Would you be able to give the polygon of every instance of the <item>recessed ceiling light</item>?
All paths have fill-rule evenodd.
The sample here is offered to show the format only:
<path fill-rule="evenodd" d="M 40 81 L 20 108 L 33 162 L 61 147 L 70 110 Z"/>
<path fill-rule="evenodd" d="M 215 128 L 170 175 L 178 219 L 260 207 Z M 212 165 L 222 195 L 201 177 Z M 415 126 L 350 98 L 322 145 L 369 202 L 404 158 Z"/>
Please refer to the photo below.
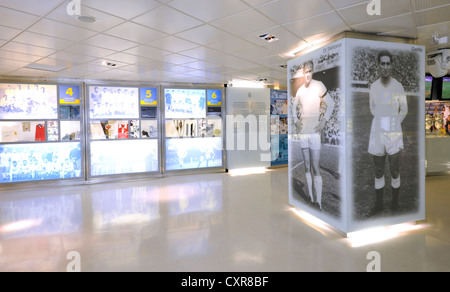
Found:
<path fill-rule="evenodd" d="M 97 22 L 97 19 L 95 17 L 91 16 L 81 16 L 81 15 L 76 17 L 78 21 L 86 23 L 93 23 Z"/>
<path fill-rule="evenodd" d="M 259 36 L 260 38 L 265 40 L 270 43 L 273 42 L 280 40 L 275 36 L 270 34 L 263 34 Z"/>
<path fill-rule="evenodd" d="M 108 67 L 117 67 L 117 64 L 104 60 L 99 63 L 102 65 Z"/>

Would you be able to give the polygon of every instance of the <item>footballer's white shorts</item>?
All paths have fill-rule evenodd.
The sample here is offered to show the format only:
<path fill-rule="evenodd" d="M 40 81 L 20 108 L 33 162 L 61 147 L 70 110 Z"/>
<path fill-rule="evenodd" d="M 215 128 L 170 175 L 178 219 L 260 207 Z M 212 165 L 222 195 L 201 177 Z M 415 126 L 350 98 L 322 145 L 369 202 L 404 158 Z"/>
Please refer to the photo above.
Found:
<path fill-rule="evenodd" d="M 293 136 L 294 141 L 295 140 L 300 141 L 301 147 L 303 149 L 320 150 L 321 150 L 321 135 L 317 133 L 313 133 L 315 134 L 297 134 Z"/>
<path fill-rule="evenodd" d="M 382 132 L 380 133 L 375 133 L 371 134 L 371 136 L 369 144 L 369 148 L 368 152 L 373 155 L 376 156 L 394 155 L 398 153 L 403 149 L 404 149 L 403 134 L 402 132 Z"/>

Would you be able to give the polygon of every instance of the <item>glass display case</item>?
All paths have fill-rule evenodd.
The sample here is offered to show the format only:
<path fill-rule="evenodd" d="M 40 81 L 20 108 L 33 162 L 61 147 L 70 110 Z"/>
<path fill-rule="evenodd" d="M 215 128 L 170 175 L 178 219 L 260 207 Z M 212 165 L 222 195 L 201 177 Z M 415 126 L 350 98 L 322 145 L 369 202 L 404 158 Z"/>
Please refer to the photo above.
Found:
<path fill-rule="evenodd" d="M 89 177 L 93 177 L 160 172 L 159 153 L 159 137 L 158 88 L 134 87 L 121 87 L 94 85 L 87 85 L 89 116 L 88 115 L 89 124 Z"/>
<path fill-rule="evenodd" d="M 223 167 L 223 137 L 222 96 L 222 90 L 218 89 L 192 89 L 164 88 L 165 110 L 165 119 L 164 124 L 165 132 L 165 170 L 172 171 L 191 169 L 216 168 Z"/>
<path fill-rule="evenodd" d="M 83 178 L 84 173 L 83 154 L 81 142 L 82 129 L 81 120 L 81 108 L 80 85 L 75 85 L 0 83 L 0 90 L 0 183 L 4 184 L 9 183 Z"/>

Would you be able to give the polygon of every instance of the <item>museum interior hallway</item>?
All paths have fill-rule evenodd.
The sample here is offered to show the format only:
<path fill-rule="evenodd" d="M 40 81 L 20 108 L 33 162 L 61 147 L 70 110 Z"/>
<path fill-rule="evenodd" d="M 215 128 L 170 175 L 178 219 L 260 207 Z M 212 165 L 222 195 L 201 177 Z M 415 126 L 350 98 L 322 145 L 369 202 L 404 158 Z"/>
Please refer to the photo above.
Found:
<path fill-rule="evenodd" d="M 122 182 L 48 188 L 40 185 L 32 190 L 4 190 L 0 192 L 0 271 L 65 272 L 74 259 L 79 259 L 81 272 L 138 272 L 343 272 L 365 272 L 370 262 L 367 258 L 369 252 L 376 251 L 381 256 L 381 272 L 425 272 L 450 271 L 450 180 L 448 176 L 428 177 L 426 181 L 427 221 L 388 228 L 384 235 L 373 232 L 380 239 L 386 235 L 386 240 L 379 242 L 361 241 L 371 239 L 366 236 L 346 238 L 325 226 L 320 227 L 306 220 L 302 214 L 293 211 L 288 202 L 288 169 L 282 168 L 265 173 L 243 176 L 232 176 L 222 173 L 168 177 L 142 181 Z"/>

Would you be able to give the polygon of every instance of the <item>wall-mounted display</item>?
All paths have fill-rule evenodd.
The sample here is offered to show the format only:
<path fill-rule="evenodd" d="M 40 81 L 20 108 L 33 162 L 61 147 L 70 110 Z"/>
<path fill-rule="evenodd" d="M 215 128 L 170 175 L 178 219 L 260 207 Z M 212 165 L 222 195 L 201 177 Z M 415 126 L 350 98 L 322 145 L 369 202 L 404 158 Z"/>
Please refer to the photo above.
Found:
<path fill-rule="evenodd" d="M 60 104 L 63 105 L 80 105 L 81 103 L 81 99 L 80 90 L 79 86 L 65 85 L 60 85 L 59 88 L 59 96 Z"/>
<path fill-rule="evenodd" d="M 41 119 L 51 120 L 52 119 L 58 119 L 58 114 L 57 85 L 25 84 L 0 84 L 0 119 L 7 120 L 18 120 Z"/>
<path fill-rule="evenodd" d="M 118 141 L 94 141 L 90 143 L 91 147 L 90 148 L 91 176 L 99 176 L 123 174 L 129 174 L 155 172 L 159 170 L 158 147 L 158 140 L 120 140 Z"/>
<path fill-rule="evenodd" d="M 81 147 L 80 143 L 44 143 L 40 144 L 22 144 L 0 145 L 0 183 L 11 183 L 29 181 L 35 181 L 74 178 L 80 178 L 81 174 Z"/>
<path fill-rule="evenodd" d="M 176 170 L 197 169 L 203 168 L 222 167 L 223 163 L 222 154 L 222 137 L 217 137 L 215 138 L 206 138 L 184 139 L 166 139 L 166 169 L 170 171 Z"/>
<path fill-rule="evenodd" d="M 89 115 L 91 119 L 127 119 L 125 118 L 135 119 L 139 118 L 139 92 L 138 88 L 118 87 L 89 86 L 89 107 L 90 111 Z"/>
<path fill-rule="evenodd" d="M 154 120 L 142 120 L 142 130 L 141 135 L 142 133 L 142 138 L 158 138 L 158 121 Z"/>
<path fill-rule="evenodd" d="M 206 90 L 202 89 L 164 89 L 165 105 L 165 119 L 197 119 L 206 118 Z"/>
<path fill-rule="evenodd" d="M 0 122 L 0 143 L 8 143 L 31 142 L 38 142 L 44 140 L 45 142 L 45 121 L 38 121 L 36 122 Z"/>
<path fill-rule="evenodd" d="M 443 84 L 442 95 L 441 100 L 450 100 L 450 77 L 444 77 L 443 80 Z"/>
<path fill-rule="evenodd" d="M 426 76 L 425 81 L 425 99 L 428 100 L 432 100 L 432 91 L 433 77 L 431 76 Z"/>
<path fill-rule="evenodd" d="M 271 90 L 271 107 L 270 105 L 271 113 L 271 143 L 272 159 L 271 166 L 280 165 L 288 165 L 288 144 L 287 142 L 288 126 L 289 123 L 287 113 L 288 115 L 288 92 L 284 90 Z"/>

